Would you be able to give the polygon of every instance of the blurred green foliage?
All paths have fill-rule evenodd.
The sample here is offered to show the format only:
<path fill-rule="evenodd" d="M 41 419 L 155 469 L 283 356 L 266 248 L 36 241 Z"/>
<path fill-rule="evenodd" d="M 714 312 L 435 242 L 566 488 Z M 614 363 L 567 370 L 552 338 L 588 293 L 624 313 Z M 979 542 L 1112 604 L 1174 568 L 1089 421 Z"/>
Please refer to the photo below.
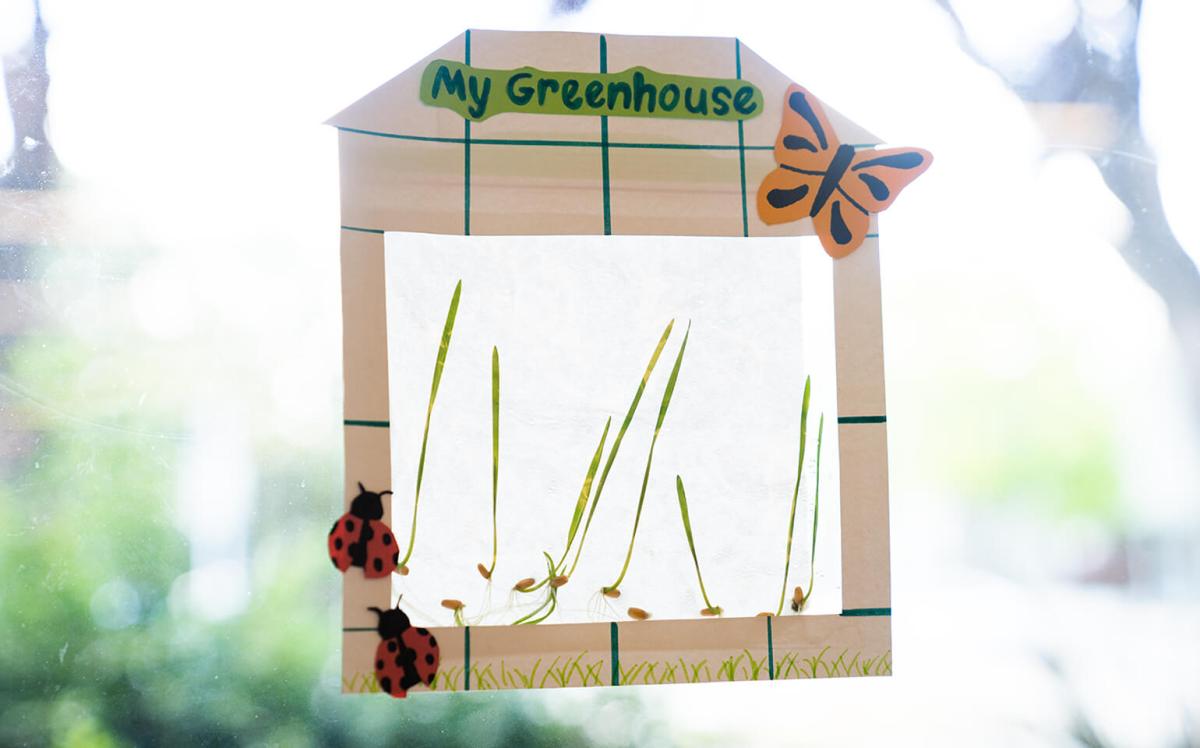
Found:
<path fill-rule="evenodd" d="M 339 575 L 328 566 L 323 549 L 326 525 L 340 510 L 337 439 L 313 454 L 268 443 L 252 448 L 257 478 L 246 559 L 251 589 L 243 611 L 229 618 L 208 621 L 191 609 L 182 580 L 190 569 L 190 548 L 179 516 L 180 470 L 189 442 L 180 408 L 186 391 L 152 407 L 122 389 L 119 369 L 112 371 L 92 399 L 71 387 L 95 361 L 87 346 L 67 337 L 24 342 L 11 350 L 4 420 L 25 425 L 37 439 L 30 452 L 12 460 L 0 493 L 0 745 L 114 746 L 199 744 L 472 746 L 629 744 L 650 741 L 660 728 L 630 693 L 597 692 L 575 702 L 606 714 L 601 732 L 575 710 L 563 709 L 562 694 L 481 693 L 423 696 L 397 701 L 381 696 L 340 695 Z M 37 382 L 43 397 L 30 400 L 20 382 Z M 136 414 L 118 405 L 121 400 L 137 404 Z"/>
<path fill-rule="evenodd" d="M 954 390 L 940 401 L 956 405 L 954 412 L 938 413 L 944 438 L 927 453 L 944 467 L 941 472 L 956 495 L 1000 506 L 1022 514 L 1054 520 L 1082 518 L 1116 526 L 1125 516 L 1118 467 L 1120 463 L 1112 407 L 1085 389 L 1070 362 L 1049 356 L 1038 361 L 1035 367 L 1013 379 L 1000 379 L 977 371 L 946 378 Z M 979 408 L 965 409 L 956 406 L 973 401 Z"/>

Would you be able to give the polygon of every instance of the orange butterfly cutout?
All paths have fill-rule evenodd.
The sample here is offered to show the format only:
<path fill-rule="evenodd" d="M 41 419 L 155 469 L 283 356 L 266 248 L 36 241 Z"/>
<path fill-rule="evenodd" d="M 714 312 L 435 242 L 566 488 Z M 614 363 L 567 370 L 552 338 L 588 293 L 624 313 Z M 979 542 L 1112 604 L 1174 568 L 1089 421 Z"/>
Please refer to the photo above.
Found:
<path fill-rule="evenodd" d="M 782 124 L 774 149 L 777 167 L 765 177 L 758 190 L 757 203 L 759 216 L 767 224 L 779 224 L 811 217 L 825 251 L 834 258 L 842 258 L 857 249 L 868 233 L 871 215 L 889 207 L 901 190 L 927 169 L 933 156 L 925 150 L 910 148 L 859 150 L 839 142 L 817 99 L 803 87 L 793 84 L 787 90 Z"/>

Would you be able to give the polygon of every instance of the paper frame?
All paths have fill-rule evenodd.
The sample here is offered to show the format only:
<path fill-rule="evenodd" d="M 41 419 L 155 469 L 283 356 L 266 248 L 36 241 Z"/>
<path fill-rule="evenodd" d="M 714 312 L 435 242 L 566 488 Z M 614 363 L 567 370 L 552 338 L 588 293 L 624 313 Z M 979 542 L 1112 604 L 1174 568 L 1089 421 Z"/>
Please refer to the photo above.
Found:
<path fill-rule="evenodd" d="M 618 36 L 553 32 L 467 31 L 429 55 L 489 67 L 511 66 L 516 57 L 537 68 L 582 70 L 590 47 L 597 71 L 643 64 L 677 73 L 711 76 L 724 58 L 736 77 L 750 76 L 766 95 L 763 115 L 747 122 L 678 122 L 508 114 L 475 124 L 420 102 L 417 90 L 423 62 L 407 70 L 332 119 L 339 130 L 343 328 L 345 502 L 348 509 L 361 481 L 373 487 L 391 486 L 384 231 L 472 234 L 779 236 L 812 234 L 810 220 L 770 227 L 759 221 L 746 197 L 774 164 L 770 151 L 788 79 L 735 39 Z M 841 482 L 842 614 L 826 615 L 433 628 L 442 649 L 439 672 L 431 690 L 443 691 L 890 675 L 892 655 L 887 460 L 878 233 L 874 217 L 871 232 L 859 250 L 833 263 L 836 376 Z M 370 580 L 354 570 L 344 576 L 342 601 L 343 693 L 377 692 L 371 665 L 379 641 L 370 607 L 391 607 L 391 579 Z M 830 119 L 841 140 L 868 148 L 879 140 L 827 107 Z M 659 163 L 636 174 L 621 169 L 631 150 Z M 632 215 L 626 206 L 666 206 Z M 390 524 L 390 500 L 383 521 Z"/>

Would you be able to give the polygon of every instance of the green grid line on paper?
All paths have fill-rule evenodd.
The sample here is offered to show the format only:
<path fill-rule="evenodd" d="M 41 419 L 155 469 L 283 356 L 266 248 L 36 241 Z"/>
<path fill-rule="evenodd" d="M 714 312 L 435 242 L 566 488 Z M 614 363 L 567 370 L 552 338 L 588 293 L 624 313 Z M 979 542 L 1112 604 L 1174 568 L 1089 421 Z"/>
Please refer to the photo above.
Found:
<path fill-rule="evenodd" d="M 768 666 L 769 680 L 775 680 L 775 665 L 773 645 L 773 636 L 772 615 L 765 616 L 767 629 Z"/>
<path fill-rule="evenodd" d="M 379 235 L 383 235 L 389 231 L 404 231 L 401 229 L 380 229 L 348 226 L 342 225 L 341 229 L 349 231 L 359 232 Z M 879 233 L 867 233 L 864 238 L 873 239 L 879 239 Z M 866 418 L 882 418 L 886 421 L 886 417 L 878 416 L 857 417 L 851 416 L 845 418 L 849 419 Z M 844 422 L 883 422 L 881 421 L 862 421 L 848 420 Z M 478 144 L 478 140 L 471 143 Z M 749 237 L 744 234 L 745 239 Z M 385 425 L 387 422 L 380 422 Z"/>
<path fill-rule="evenodd" d="M 471 196 L 471 121 L 464 117 L 464 225 L 463 232 L 464 236 L 470 236 Z M 464 62 L 468 67 L 471 63 L 471 33 L 469 29 L 465 32 L 465 47 Z"/>
<path fill-rule="evenodd" d="M 610 648 L 611 670 L 611 685 L 616 686 L 620 685 L 619 645 L 618 623 L 614 622 L 610 622 Z"/>
<path fill-rule="evenodd" d="M 470 678 L 471 666 L 470 662 L 471 654 L 470 626 L 464 626 L 464 691 L 470 691 Z"/>
<path fill-rule="evenodd" d="M 891 607 L 884 608 L 868 608 L 848 609 L 844 610 L 839 614 L 843 617 L 891 617 Z"/>
<path fill-rule="evenodd" d="M 607 115 L 600 116 L 601 132 L 602 185 L 603 199 L 603 221 L 604 235 L 611 235 L 611 207 L 610 174 L 608 131 L 608 119 Z M 607 43 L 605 35 L 600 35 L 600 73 L 607 74 Z"/>
<path fill-rule="evenodd" d="M 344 419 L 343 424 L 345 426 L 352 426 L 376 428 L 390 428 L 390 421 L 384 420 Z"/>
<path fill-rule="evenodd" d="M 740 118 L 737 122 L 740 177 L 742 219 L 743 227 L 743 237 L 748 237 L 748 217 L 746 181 L 744 123 Z M 735 55 L 736 75 L 738 80 L 742 80 L 742 70 L 740 54 L 740 40 L 735 38 Z"/>
<path fill-rule="evenodd" d="M 751 145 L 678 143 L 628 142 L 597 140 L 568 140 L 512 138 L 482 138 L 472 137 L 470 143 L 475 146 L 575 147 L 619 149 L 664 149 L 737 151 L 743 149 L 747 151 L 774 151 L 774 145 Z M 374 137 L 412 141 L 451 144 L 464 144 L 467 138 L 448 136 L 428 136 L 367 130 L 358 128 L 338 126 L 339 131 Z M 856 149 L 865 149 L 877 147 L 878 143 L 850 144 Z M 602 126 L 608 115 L 601 115 Z"/>

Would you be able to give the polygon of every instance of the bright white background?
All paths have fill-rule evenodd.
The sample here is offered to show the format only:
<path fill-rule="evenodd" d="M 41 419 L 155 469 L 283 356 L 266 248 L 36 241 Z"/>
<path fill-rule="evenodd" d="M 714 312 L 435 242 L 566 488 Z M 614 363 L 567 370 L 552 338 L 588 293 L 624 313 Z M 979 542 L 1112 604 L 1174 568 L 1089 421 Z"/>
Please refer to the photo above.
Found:
<path fill-rule="evenodd" d="M 778 608 L 798 447 L 799 420 L 805 375 L 814 376 L 806 461 L 787 598 L 797 583 L 807 587 L 818 416 L 826 413 L 817 583 L 809 612 L 835 613 L 841 610 L 837 439 L 832 345 L 831 264 L 814 240 L 617 237 L 451 237 L 420 234 L 390 234 L 386 237 L 394 489 L 393 530 L 406 538 L 432 369 L 452 289 L 462 279 L 461 301 L 435 409 L 410 576 L 395 579 L 407 605 L 447 625 L 451 615 L 437 606 L 442 598 L 462 599 L 473 622 L 506 623 L 517 619 L 507 592 L 519 578 L 545 576 L 544 550 L 559 559 L 579 490 L 607 417 L 613 417 L 601 470 L 650 356 L 668 320 L 676 321 L 604 488 L 579 567 L 560 595 L 559 610 L 547 623 L 625 619 L 628 606 L 642 607 L 658 618 L 696 618 L 704 606 L 680 520 L 674 476 L 683 475 L 695 539 L 711 602 L 736 617 Z M 490 357 L 493 344 L 501 355 L 500 555 L 487 618 L 485 584 L 474 565 L 491 560 L 491 450 Z M 663 391 L 690 319 L 692 327 L 673 398 L 658 443 L 631 565 L 618 600 L 610 603 L 597 592 L 615 581 L 624 562 L 649 446 Z M 541 593 L 523 598 L 524 612 L 542 599 Z"/>

